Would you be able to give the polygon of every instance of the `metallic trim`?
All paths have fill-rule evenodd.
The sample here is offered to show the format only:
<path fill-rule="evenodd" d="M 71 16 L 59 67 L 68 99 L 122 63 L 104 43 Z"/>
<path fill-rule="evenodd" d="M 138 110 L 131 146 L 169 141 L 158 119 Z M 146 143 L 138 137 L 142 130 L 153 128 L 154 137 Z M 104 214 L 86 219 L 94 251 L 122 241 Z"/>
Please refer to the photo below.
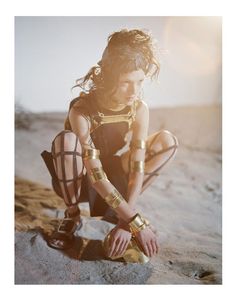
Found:
<path fill-rule="evenodd" d="M 85 149 L 83 150 L 83 154 L 82 156 L 83 160 L 98 159 L 99 159 L 100 151 L 101 150 L 93 149 Z"/>
<path fill-rule="evenodd" d="M 134 234 L 144 229 L 148 226 L 149 226 L 149 221 L 145 219 L 139 214 L 137 213 L 129 223 L 130 229 L 132 233 L 133 234 Z"/>
<path fill-rule="evenodd" d="M 92 183 L 93 184 L 101 180 L 108 180 L 106 174 L 103 169 L 102 167 L 98 168 L 92 168 L 90 171 L 90 176 Z"/>
<path fill-rule="evenodd" d="M 145 167 L 145 162 L 143 161 L 132 161 L 131 159 L 130 166 L 130 172 L 144 173 Z"/>
<path fill-rule="evenodd" d="M 135 139 L 130 142 L 130 147 L 133 149 L 146 149 L 146 141 L 141 139 Z"/>
<path fill-rule="evenodd" d="M 97 111 L 99 112 L 95 115 L 92 115 L 91 118 L 92 127 L 93 127 L 90 132 L 91 133 L 96 129 L 102 125 L 111 123 L 126 122 L 127 122 L 130 130 L 131 126 L 135 119 L 136 113 L 136 108 L 138 104 L 138 101 L 135 101 L 130 110 L 127 114 L 121 114 L 115 115 L 117 114 L 111 115 L 105 115 L 104 113 Z"/>
<path fill-rule="evenodd" d="M 109 205 L 114 209 L 116 209 L 124 200 L 124 199 L 120 193 L 115 189 L 114 190 L 114 191 L 108 194 L 104 199 L 108 205 Z"/>

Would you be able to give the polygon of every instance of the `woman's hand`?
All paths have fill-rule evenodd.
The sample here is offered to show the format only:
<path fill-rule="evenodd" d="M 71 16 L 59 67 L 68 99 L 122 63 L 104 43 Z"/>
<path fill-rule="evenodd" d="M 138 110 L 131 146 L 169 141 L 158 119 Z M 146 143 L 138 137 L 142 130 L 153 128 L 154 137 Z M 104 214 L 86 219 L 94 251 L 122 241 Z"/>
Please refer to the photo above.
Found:
<path fill-rule="evenodd" d="M 130 241 L 132 236 L 129 230 L 129 226 L 124 222 L 123 221 L 119 221 L 119 222 L 113 230 L 111 231 L 110 236 L 110 248 L 109 246 L 108 256 L 111 257 L 115 256 L 116 257 L 121 257 L 124 253 L 125 252 Z"/>
<path fill-rule="evenodd" d="M 148 257 L 151 257 L 158 253 L 158 247 L 159 249 L 157 237 L 149 226 L 144 229 L 140 231 L 135 234 L 136 241 L 141 248 Z"/>

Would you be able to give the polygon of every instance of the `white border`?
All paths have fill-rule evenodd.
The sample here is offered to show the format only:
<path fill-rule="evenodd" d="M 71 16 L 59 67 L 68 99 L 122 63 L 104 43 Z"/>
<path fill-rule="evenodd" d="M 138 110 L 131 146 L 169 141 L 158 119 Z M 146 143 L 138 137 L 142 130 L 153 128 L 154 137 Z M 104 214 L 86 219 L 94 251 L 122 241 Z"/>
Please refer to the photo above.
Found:
<path fill-rule="evenodd" d="M 87 4 L 78 1 L 50 1 L 42 0 L 37 2 L 33 1 L 7 1 L 9 8 L 1 7 L 1 22 L 0 26 L 2 43 L 0 60 L 1 74 L 1 158 L 1 197 L 2 213 L 0 225 L 1 240 L 1 264 L 0 268 L 1 278 L 1 292 L 2 302 L 8 304 L 15 303 L 19 305 L 68 305 L 69 303 L 82 304 L 107 305 L 135 304 L 144 305 L 150 304 L 179 305 L 191 305 L 208 304 L 221 305 L 226 302 L 225 299 L 232 301 L 232 297 L 235 274 L 235 253 L 232 248 L 235 240 L 233 223 L 235 219 L 235 197 L 233 192 L 235 188 L 235 149 L 233 133 L 236 127 L 231 125 L 235 121 L 234 103 L 236 103 L 235 94 L 235 45 L 233 45 L 235 24 L 234 8 L 219 1 L 162 1 L 162 3 L 155 1 L 145 1 L 141 3 L 134 1 L 124 1 L 110 2 L 110 8 L 108 1 L 87 1 Z M 224 245 L 224 277 L 222 286 L 192 286 L 188 285 L 172 286 L 168 285 L 120 286 L 83 285 L 75 286 L 14 286 L 14 251 L 13 230 L 14 222 L 12 217 L 13 209 L 14 144 L 13 121 L 14 108 L 13 104 L 14 98 L 14 77 L 13 72 L 14 68 L 13 55 L 14 50 L 13 21 L 14 16 L 32 16 L 30 15 L 41 16 L 130 16 L 223 16 L 224 65 L 223 110 L 224 135 L 223 139 L 224 149 L 223 162 L 224 166 L 223 187 L 224 211 L 223 215 Z M 232 178 L 228 179 L 232 171 Z M 233 75 L 229 78 L 231 70 Z"/>

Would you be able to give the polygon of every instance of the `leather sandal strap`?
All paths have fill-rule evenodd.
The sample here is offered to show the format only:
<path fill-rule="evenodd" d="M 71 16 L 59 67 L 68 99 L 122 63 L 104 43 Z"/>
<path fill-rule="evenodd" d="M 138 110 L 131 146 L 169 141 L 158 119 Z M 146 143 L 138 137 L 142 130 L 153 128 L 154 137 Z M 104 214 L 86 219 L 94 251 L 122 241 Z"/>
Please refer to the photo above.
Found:
<path fill-rule="evenodd" d="M 76 135 L 75 145 L 74 150 L 70 151 L 65 151 L 64 148 L 64 140 L 65 134 L 70 131 L 63 131 L 65 132 L 61 133 L 60 151 L 56 153 L 55 150 L 55 145 L 53 141 L 52 150 L 52 154 L 54 161 L 55 166 L 57 171 L 58 171 L 58 166 L 57 157 L 60 156 L 61 158 L 60 162 L 62 174 L 62 178 L 57 178 L 58 181 L 63 184 L 63 188 L 66 195 L 67 201 L 66 205 L 67 204 L 68 206 L 77 205 L 79 202 L 79 193 L 78 195 L 79 180 L 82 180 L 83 176 L 84 164 L 80 175 L 78 175 L 77 162 L 77 158 L 78 156 L 83 157 L 81 153 L 77 152 L 78 137 Z M 66 177 L 65 160 L 65 155 L 71 155 L 73 164 L 72 163 L 73 174 L 73 178 L 71 179 L 67 179 Z M 72 183 L 72 184 L 74 191 L 75 200 L 73 203 L 68 187 L 68 183 Z"/>
<path fill-rule="evenodd" d="M 144 180 L 143 185 L 145 185 L 151 178 L 151 177 L 160 175 L 159 174 L 158 172 L 166 165 L 173 156 L 174 155 L 176 150 L 173 150 L 173 151 L 165 162 L 164 162 L 157 168 L 153 171 L 148 173 L 149 172 L 145 172 L 146 176 L 147 175 L 149 176 Z M 152 158 L 157 155 L 163 154 L 164 153 L 172 149 L 176 149 L 177 148 L 177 144 L 176 144 L 172 146 L 171 146 L 166 149 L 164 149 L 158 152 L 156 152 L 156 154 L 152 156 Z"/>
<path fill-rule="evenodd" d="M 80 215 L 80 213 L 81 213 L 79 208 L 77 206 L 77 210 L 73 213 L 69 213 L 67 208 L 64 213 L 66 219 L 67 218 L 74 218 Z"/>

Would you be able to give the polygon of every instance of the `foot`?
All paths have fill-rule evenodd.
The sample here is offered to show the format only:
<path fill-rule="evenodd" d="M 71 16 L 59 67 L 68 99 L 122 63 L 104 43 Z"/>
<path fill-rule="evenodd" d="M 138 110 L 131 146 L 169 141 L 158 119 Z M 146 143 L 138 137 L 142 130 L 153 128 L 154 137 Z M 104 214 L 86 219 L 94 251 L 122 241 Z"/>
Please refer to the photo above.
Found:
<path fill-rule="evenodd" d="M 74 238 L 74 233 L 78 227 L 78 226 L 82 226 L 82 224 L 80 215 L 80 211 L 78 207 L 76 209 L 74 207 L 66 209 L 64 214 L 65 216 L 63 220 L 60 223 L 57 230 L 49 237 L 48 241 L 48 245 L 53 248 L 60 249 L 62 250 L 70 248 L 73 244 Z"/>
<path fill-rule="evenodd" d="M 80 210 L 78 207 L 79 206 L 70 206 L 72 207 L 68 207 L 65 211 L 65 217 L 68 218 L 72 219 L 78 226 L 81 225 L 81 221 Z"/>

